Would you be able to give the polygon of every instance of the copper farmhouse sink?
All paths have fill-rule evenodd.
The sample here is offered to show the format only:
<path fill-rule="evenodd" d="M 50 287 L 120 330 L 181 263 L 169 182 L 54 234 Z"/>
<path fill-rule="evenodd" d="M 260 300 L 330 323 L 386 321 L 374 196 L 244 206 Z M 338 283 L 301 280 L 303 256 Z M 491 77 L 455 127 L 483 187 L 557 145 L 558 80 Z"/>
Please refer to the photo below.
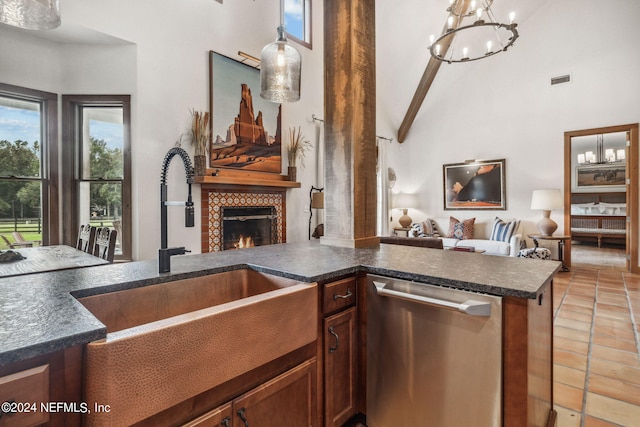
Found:
<path fill-rule="evenodd" d="M 221 384 L 316 340 L 317 334 L 317 286 L 246 269 L 238 270 L 104 294 L 79 299 L 107 328 L 107 338 L 86 345 L 85 358 L 86 375 L 85 398 L 91 408 L 94 403 L 109 405 L 109 412 L 89 413 L 86 420 L 89 425 L 129 425 Z"/>

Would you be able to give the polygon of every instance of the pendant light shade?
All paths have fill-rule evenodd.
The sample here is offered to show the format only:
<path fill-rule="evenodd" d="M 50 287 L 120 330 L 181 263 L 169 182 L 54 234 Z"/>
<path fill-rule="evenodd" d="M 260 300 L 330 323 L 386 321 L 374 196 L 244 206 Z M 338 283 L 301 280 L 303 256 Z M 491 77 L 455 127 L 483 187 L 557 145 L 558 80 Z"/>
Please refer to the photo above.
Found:
<path fill-rule="evenodd" d="M 284 26 L 279 26 L 277 30 L 278 32 L 278 37 L 276 41 L 265 46 L 261 54 L 261 68 L 260 72 L 261 82 L 261 91 L 260 96 L 264 99 L 275 103 L 292 102 L 298 101 L 300 97 L 301 57 L 297 50 L 287 42 Z"/>
<path fill-rule="evenodd" d="M 59 4 L 58 0 L 0 0 L 0 22 L 6 24 L 25 29 L 34 30 L 50 30 L 58 27 L 61 23 L 59 9 Z"/>

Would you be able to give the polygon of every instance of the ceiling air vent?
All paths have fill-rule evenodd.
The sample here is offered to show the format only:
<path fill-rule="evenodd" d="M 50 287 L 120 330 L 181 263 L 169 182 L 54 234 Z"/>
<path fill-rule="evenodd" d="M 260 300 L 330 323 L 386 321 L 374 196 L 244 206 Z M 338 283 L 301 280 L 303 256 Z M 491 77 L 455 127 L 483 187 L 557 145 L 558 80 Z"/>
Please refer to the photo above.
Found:
<path fill-rule="evenodd" d="M 555 85 L 565 83 L 569 83 L 571 80 L 571 76 L 572 75 L 568 74 L 566 75 L 565 75 L 554 77 L 551 78 L 551 85 Z"/>

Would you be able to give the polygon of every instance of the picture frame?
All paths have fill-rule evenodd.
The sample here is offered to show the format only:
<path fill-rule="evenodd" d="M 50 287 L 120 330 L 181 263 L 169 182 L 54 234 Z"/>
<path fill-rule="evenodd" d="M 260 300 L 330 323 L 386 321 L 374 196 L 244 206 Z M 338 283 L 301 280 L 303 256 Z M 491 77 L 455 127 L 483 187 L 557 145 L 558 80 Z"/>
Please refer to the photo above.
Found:
<path fill-rule="evenodd" d="M 444 205 L 444 210 L 506 210 L 505 169 L 505 159 L 476 161 L 443 165 Z"/>
<path fill-rule="evenodd" d="M 209 144 L 209 168 L 225 168 L 252 172 L 281 173 L 282 169 L 281 120 L 281 105 L 260 98 L 260 73 L 258 69 L 213 51 L 209 51 L 209 102 L 211 134 L 211 140 Z"/>
<path fill-rule="evenodd" d="M 576 188 L 581 189 L 587 188 L 591 190 L 601 189 L 620 190 L 624 190 L 626 183 L 626 164 L 622 163 L 618 164 L 597 164 L 577 166 L 575 169 L 575 184 Z"/>

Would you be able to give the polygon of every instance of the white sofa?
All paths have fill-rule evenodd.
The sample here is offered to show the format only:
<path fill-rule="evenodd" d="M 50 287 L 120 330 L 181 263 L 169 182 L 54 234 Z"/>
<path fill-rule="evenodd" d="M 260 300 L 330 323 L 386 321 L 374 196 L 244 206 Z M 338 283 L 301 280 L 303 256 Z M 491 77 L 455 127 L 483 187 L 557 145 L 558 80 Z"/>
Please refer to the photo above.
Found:
<path fill-rule="evenodd" d="M 476 218 L 474 225 L 473 239 L 459 239 L 446 237 L 449 229 L 449 225 L 450 221 L 449 217 L 443 218 L 432 217 L 424 221 L 432 220 L 436 224 L 445 249 L 451 248 L 457 246 L 473 247 L 477 250 L 485 250 L 484 254 L 492 255 L 516 257 L 520 249 L 522 238 L 520 223 L 508 242 L 494 240 L 490 240 L 491 235 L 494 225 L 495 219 L 480 219 Z M 408 232 L 410 237 L 418 237 L 413 230 L 416 230 L 418 223 L 423 228 L 423 222 L 412 224 L 412 231 Z M 461 221 L 475 217 L 472 215 L 456 215 L 454 217 Z M 512 218 L 500 218 L 507 222 L 515 220 Z"/>

